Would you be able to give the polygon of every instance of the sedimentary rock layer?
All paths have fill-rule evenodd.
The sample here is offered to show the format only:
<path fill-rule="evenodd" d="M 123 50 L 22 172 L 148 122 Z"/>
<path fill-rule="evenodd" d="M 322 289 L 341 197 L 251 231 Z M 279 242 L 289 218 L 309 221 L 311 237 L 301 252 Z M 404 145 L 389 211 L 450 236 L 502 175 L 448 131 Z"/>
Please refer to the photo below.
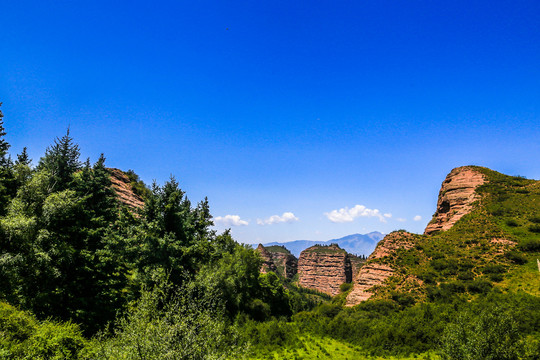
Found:
<path fill-rule="evenodd" d="M 486 182 L 484 175 L 472 167 L 465 166 L 453 169 L 447 176 L 442 185 L 439 194 L 436 212 L 432 220 L 427 226 L 424 233 L 428 235 L 437 231 L 448 230 L 462 217 L 467 214 L 472 210 L 472 203 L 479 198 L 475 191 L 478 186 Z"/>
<path fill-rule="evenodd" d="M 144 207 L 144 202 L 142 198 L 138 195 L 134 193 L 129 179 L 125 173 L 118 169 L 114 168 L 107 168 L 111 175 L 110 177 L 112 184 L 112 186 L 116 193 L 119 201 L 124 204 L 133 209 L 140 208 Z"/>
<path fill-rule="evenodd" d="M 277 268 L 277 271 L 283 276 L 287 278 L 292 278 L 297 272 L 298 260 L 295 256 L 290 253 L 276 252 L 269 250 L 272 257 L 274 263 Z"/>
<path fill-rule="evenodd" d="M 335 244 L 328 246 L 324 246 L 316 245 L 302 251 L 298 263 L 299 284 L 304 287 L 314 289 L 332 295 L 337 295 L 340 291 L 340 285 L 347 282 L 351 282 L 352 275 L 351 263 L 347 252 Z"/>
<path fill-rule="evenodd" d="M 389 234 L 382 240 L 378 244 L 373 253 L 369 256 L 365 265 L 363 265 L 353 282 L 353 288 L 347 297 L 346 305 L 351 306 L 355 305 L 370 298 L 374 294 L 371 290 L 372 287 L 383 284 L 386 279 L 393 275 L 394 270 L 388 265 L 376 261 L 394 253 L 399 249 L 409 249 L 414 246 L 415 235 L 404 231 L 397 231 Z"/>
<path fill-rule="evenodd" d="M 267 251 L 267 249 L 261 244 L 260 243 L 256 249 L 256 250 L 260 255 L 263 260 L 263 263 L 260 269 L 261 273 L 266 273 L 270 271 L 276 272 L 276 266 L 273 260 L 271 253 Z"/>

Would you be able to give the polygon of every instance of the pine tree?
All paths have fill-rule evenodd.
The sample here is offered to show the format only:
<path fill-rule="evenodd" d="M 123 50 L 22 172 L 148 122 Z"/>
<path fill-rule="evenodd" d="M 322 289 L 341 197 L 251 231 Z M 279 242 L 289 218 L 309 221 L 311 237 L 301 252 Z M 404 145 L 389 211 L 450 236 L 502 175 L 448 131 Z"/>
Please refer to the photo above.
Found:
<path fill-rule="evenodd" d="M 68 188 L 73 178 L 73 174 L 78 170 L 81 169 L 81 162 L 79 161 L 80 153 L 79 146 L 73 142 L 73 139 L 70 135 L 70 130 L 68 127 L 66 134 L 61 138 L 56 138 L 53 145 L 47 148 L 44 157 L 40 159 L 38 170 L 45 169 L 50 172 L 51 177 L 50 192 L 65 190 L 64 189 Z"/>
<path fill-rule="evenodd" d="M 24 147 L 21 153 L 22 154 L 17 154 L 17 159 L 15 163 L 17 165 L 21 165 L 30 166 L 32 161 L 29 157 L 28 153 L 27 152 L 27 147 Z"/>
<path fill-rule="evenodd" d="M 9 143 L 5 139 L 6 132 L 3 125 L 3 114 L 0 109 L 0 215 L 5 215 L 7 206 L 11 199 L 15 194 L 16 190 L 16 186 L 13 171 L 13 165 L 10 157 L 8 151 L 10 147 Z"/>
<path fill-rule="evenodd" d="M 3 124 L 3 114 L 0 108 L 0 168 L 4 168 L 10 165 L 11 160 L 10 162 L 8 151 L 10 147 L 10 146 L 4 138 L 6 134 Z M 2 103 L 0 103 L 1 107 Z"/>

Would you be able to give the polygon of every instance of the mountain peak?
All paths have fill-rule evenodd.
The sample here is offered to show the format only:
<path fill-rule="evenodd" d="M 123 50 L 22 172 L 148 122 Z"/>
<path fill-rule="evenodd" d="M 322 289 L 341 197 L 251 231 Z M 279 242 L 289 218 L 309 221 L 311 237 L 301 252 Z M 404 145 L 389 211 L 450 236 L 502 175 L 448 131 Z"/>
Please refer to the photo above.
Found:
<path fill-rule="evenodd" d="M 479 199 L 475 189 L 486 182 L 486 176 L 479 170 L 483 168 L 472 166 L 464 166 L 462 167 L 454 168 L 446 177 L 442 184 L 439 194 L 437 204 L 437 209 L 431 221 L 427 226 L 424 233 L 427 235 L 443 230 L 448 230 L 462 217 L 467 214 L 472 210 L 472 203 Z"/>

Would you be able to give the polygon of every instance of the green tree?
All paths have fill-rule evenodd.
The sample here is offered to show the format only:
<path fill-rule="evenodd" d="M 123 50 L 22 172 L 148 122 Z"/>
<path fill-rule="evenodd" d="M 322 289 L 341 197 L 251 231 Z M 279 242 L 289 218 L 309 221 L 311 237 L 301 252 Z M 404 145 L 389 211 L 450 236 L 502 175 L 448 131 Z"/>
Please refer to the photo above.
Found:
<path fill-rule="evenodd" d="M 66 134 L 61 138 L 56 138 L 51 146 L 46 149 L 45 156 L 41 158 L 37 169 L 45 169 L 49 171 L 50 175 L 50 185 L 49 189 L 51 192 L 64 190 L 70 186 L 75 172 L 81 169 L 81 162 L 79 161 L 80 153 L 79 146 L 74 143 L 73 139 L 70 135 L 70 130 L 68 127 Z"/>
<path fill-rule="evenodd" d="M 510 312 L 500 307 L 489 306 L 478 314 L 469 310 L 458 314 L 455 322 L 447 326 L 442 339 L 442 350 L 444 359 L 459 360 L 474 360 L 478 359 L 493 360 L 518 360 L 523 350 L 521 347 L 520 338 L 516 322 L 512 317 Z"/>
<path fill-rule="evenodd" d="M 11 157 L 9 155 L 8 151 L 10 147 L 9 143 L 5 139 L 6 132 L 3 125 L 3 114 L 0 108 L 0 216 L 5 215 L 10 199 L 14 196 L 16 189 L 15 179 L 13 173 Z"/>
<path fill-rule="evenodd" d="M 112 337 L 102 337 L 94 343 L 94 358 L 112 359 L 146 360 L 157 359 L 181 359 L 192 360 L 241 358 L 247 347 L 240 347 L 237 328 L 228 325 L 219 302 L 219 296 L 208 293 L 201 297 L 197 294 L 193 294 L 193 287 L 187 286 L 179 289 L 169 296 L 170 291 L 161 284 L 150 291 L 144 291 L 140 299 L 135 306 L 131 308 L 127 316 L 120 319 Z"/>

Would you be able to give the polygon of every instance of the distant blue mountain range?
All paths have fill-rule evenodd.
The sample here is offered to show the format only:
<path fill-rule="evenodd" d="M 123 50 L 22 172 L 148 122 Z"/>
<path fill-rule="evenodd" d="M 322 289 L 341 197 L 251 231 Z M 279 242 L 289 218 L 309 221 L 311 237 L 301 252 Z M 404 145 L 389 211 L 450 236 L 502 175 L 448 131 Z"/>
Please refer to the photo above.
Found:
<path fill-rule="evenodd" d="M 352 254 L 369 256 L 373 252 L 378 242 L 386 235 L 379 232 L 373 232 L 366 234 L 353 234 L 337 239 L 333 239 L 326 241 L 299 240 L 287 242 L 274 242 L 263 244 L 265 246 L 279 245 L 284 246 L 293 254 L 297 257 L 299 257 L 301 251 L 313 245 L 321 245 L 338 244 L 343 249 Z"/>

